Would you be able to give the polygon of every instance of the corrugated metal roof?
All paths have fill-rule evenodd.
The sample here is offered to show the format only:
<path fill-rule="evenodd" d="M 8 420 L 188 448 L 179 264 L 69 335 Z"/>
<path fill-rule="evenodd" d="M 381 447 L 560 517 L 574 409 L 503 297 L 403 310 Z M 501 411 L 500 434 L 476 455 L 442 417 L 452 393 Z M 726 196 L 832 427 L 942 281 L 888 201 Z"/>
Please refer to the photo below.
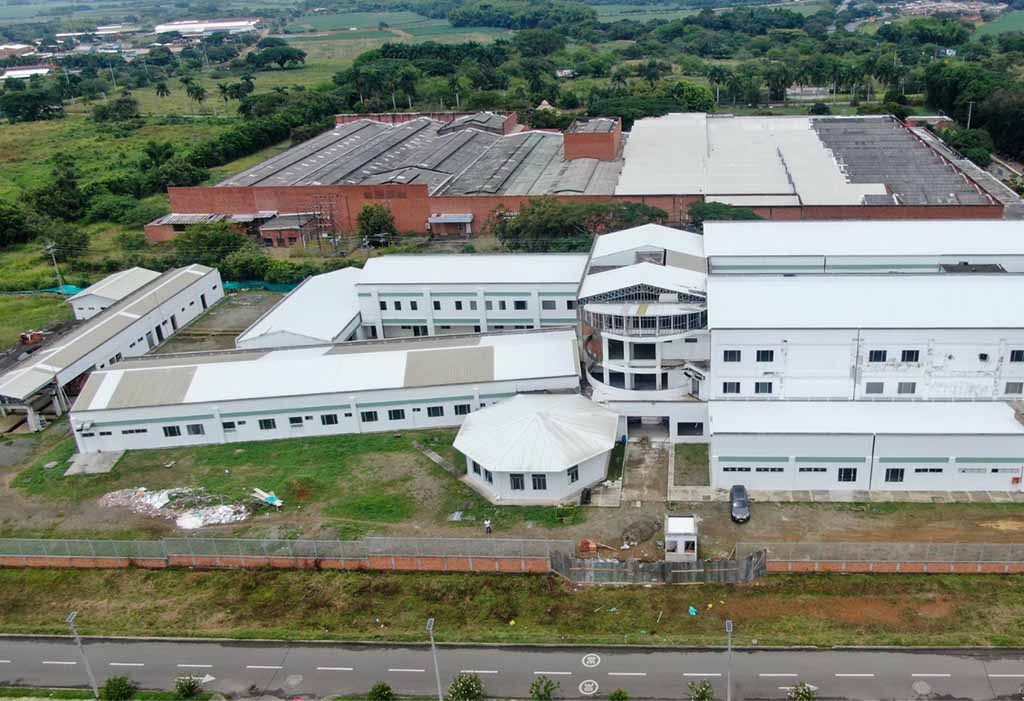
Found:
<path fill-rule="evenodd" d="M 85 296 L 95 295 L 112 300 L 119 300 L 160 276 L 158 272 L 139 267 L 133 267 L 110 275 L 91 285 L 75 295 L 69 297 L 67 301 L 73 301 Z"/>

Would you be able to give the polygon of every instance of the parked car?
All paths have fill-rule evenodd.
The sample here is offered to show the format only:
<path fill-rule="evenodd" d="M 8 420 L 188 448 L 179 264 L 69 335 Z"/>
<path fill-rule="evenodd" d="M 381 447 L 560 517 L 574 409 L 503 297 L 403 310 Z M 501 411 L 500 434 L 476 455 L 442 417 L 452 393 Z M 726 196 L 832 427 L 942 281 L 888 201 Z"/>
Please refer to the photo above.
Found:
<path fill-rule="evenodd" d="M 732 520 L 737 523 L 743 523 L 749 521 L 751 514 L 749 497 L 745 486 L 741 485 L 733 485 L 730 490 L 730 515 Z"/>

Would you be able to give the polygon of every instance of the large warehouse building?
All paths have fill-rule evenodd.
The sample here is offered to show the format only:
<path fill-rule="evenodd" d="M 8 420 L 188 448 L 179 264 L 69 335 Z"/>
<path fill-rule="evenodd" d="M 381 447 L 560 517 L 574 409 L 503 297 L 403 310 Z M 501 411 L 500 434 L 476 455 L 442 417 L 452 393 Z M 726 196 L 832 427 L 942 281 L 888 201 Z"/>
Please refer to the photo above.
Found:
<path fill-rule="evenodd" d="M 426 116 L 399 122 L 372 118 L 339 120 L 335 128 L 213 186 L 170 188 L 171 213 L 146 227 L 150 240 L 165 240 L 204 217 L 230 218 L 273 246 L 329 231 L 351 233 L 362 205 L 375 201 L 390 206 L 400 231 L 468 233 L 478 230 L 498 206 L 514 213 L 532 196 L 642 202 L 665 210 L 671 223 L 686 221 L 690 204 L 703 200 L 750 207 L 766 219 L 999 219 L 1005 204 L 991 192 L 992 182 L 972 176 L 892 117 L 739 117 L 730 115 L 678 114 L 638 120 L 630 133 L 622 133 L 618 120 L 596 119 L 575 123 L 565 133 L 524 130 L 505 116 L 485 113 L 478 117 L 444 121 Z M 294 228 L 283 236 L 282 224 Z"/>

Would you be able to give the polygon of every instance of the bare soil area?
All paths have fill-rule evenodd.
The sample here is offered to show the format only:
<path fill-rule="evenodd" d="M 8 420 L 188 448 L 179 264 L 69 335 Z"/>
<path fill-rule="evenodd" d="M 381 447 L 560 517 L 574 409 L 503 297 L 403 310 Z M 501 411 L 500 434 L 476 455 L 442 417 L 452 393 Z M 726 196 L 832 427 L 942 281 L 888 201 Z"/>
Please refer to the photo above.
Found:
<path fill-rule="evenodd" d="M 242 290 L 229 294 L 220 302 L 190 325 L 182 329 L 158 349 L 156 354 L 233 349 L 235 338 L 284 297 L 282 293 L 259 290 Z"/>

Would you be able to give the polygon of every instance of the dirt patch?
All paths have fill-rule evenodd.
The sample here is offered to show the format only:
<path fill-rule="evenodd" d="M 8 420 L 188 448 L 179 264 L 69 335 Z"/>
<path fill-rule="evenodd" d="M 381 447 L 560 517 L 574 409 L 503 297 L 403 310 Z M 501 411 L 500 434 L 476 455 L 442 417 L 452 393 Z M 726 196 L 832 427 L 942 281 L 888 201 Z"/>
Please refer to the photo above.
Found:
<path fill-rule="evenodd" d="M 980 521 L 977 525 L 981 527 L 994 529 L 1000 531 L 1019 532 L 1024 531 L 1024 520 L 1004 519 L 999 520 L 985 521 Z"/>
<path fill-rule="evenodd" d="M 228 294 L 224 299 L 191 324 L 181 330 L 157 350 L 157 354 L 233 349 L 235 338 L 283 298 L 284 294 L 259 290 L 244 290 Z"/>

